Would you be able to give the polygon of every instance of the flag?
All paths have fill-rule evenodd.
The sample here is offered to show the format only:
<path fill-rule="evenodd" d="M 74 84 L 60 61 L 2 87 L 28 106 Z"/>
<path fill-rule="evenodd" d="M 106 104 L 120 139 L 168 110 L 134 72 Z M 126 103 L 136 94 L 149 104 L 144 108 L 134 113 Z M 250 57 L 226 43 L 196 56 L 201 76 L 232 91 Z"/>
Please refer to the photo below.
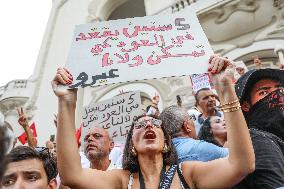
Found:
<path fill-rule="evenodd" d="M 18 137 L 18 140 L 24 145 L 27 141 L 27 135 L 25 131 Z M 37 137 L 36 127 L 34 121 L 29 127 L 32 133 L 35 138 Z"/>
<path fill-rule="evenodd" d="M 80 137 L 81 139 L 82 127 L 84 125 L 81 124 L 79 128 L 76 130 L 75 135 L 78 146 L 79 148 L 81 144 Z"/>

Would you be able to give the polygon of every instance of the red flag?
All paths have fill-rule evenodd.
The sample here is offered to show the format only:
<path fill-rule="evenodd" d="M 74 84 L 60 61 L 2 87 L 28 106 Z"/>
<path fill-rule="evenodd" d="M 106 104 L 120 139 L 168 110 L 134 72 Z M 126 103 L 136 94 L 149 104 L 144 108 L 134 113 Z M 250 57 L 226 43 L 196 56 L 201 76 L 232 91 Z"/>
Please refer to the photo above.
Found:
<path fill-rule="evenodd" d="M 76 131 L 75 135 L 77 142 L 79 148 L 81 144 L 80 137 L 81 139 L 82 127 L 82 123 L 80 126 Z"/>
<path fill-rule="evenodd" d="M 34 121 L 31 126 L 30 124 L 30 128 L 32 132 L 34 137 L 36 138 L 37 136 L 36 127 Z"/>
<path fill-rule="evenodd" d="M 24 145 L 27 141 L 27 136 L 26 132 L 23 132 L 18 138 L 19 141 Z M 32 125 L 29 126 L 30 129 L 32 133 L 35 138 L 37 137 L 36 126 L 35 128 L 35 124 L 33 121 Z"/>
<path fill-rule="evenodd" d="M 18 138 L 19 141 L 24 145 L 25 144 L 27 140 L 26 133 L 25 132 L 21 134 Z"/>

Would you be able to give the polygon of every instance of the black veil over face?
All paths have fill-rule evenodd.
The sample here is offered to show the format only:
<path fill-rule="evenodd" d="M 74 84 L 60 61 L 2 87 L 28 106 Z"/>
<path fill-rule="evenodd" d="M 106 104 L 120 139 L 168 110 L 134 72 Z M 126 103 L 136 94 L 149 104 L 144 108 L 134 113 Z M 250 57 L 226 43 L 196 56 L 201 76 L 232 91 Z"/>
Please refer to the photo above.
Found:
<path fill-rule="evenodd" d="M 284 138 L 284 89 L 279 89 L 271 93 L 253 105 L 249 111 L 245 113 L 245 115 L 249 128 L 253 128 L 258 129 L 269 132 L 274 134 L 283 140 Z"/>

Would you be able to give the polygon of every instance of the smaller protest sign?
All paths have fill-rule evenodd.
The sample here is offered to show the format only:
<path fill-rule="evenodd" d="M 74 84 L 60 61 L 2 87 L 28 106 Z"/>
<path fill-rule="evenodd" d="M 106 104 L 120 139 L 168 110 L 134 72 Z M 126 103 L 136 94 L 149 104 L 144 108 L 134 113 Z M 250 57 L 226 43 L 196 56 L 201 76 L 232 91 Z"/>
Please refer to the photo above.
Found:
<path fill-rule="evenodd" d="M 190 76 L 192 85 L 192 88 L 195 94 L 198 90 L 199 90 L 203 88 L 207 88 L 211 89 L 210 78 L 208 73 L 204 73 L 202 74 L 194 74 Z"/>
<path fill-rule="evenodd" d="M 140 92 L 136 91 L 137 92 L 132 92 L 124 93 L 114 97 L 111 99 L 96 103 L 97 104 L 92 104 L 84 108 L 82 115 L 82 135 L 81 137 L 82 143 L 84 138 L 90 129 L 94 127 L 100 127 L 108 130 L 111 137 L 116 141 L 125 141 L 129 130 L 132 123 L 135 118 L 143 113 L 142 108 L 141 101 Z"/>

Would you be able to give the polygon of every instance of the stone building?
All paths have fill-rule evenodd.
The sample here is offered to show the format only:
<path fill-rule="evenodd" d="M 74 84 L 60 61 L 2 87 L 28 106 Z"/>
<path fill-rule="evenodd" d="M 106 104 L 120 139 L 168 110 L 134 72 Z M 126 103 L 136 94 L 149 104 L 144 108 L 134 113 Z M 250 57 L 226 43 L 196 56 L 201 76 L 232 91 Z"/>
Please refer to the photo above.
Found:
<path fill-rule="evenodd" d="M 65 65 L 75 25 L 93 22 L 97 20 L 110 20 L 133 17 L 141 17 L 146 15 L 165 14 L 172 14 L 189 6 L 195 11 L 214 51 L 235 61 L 242 60 L 249 69 L 253 68 L 252 56 L 256 55 L 263 61 L 263 67 L 271 67 L 276 68 L 280 60 L 283 61 L 283 56 L 284 34 L 284 0 L 172 0 L 57 0 L 53 0 L 53 4 L 38 58 L 33 74 L 29 79 L 12 81 L 0 88 L 0 110 L 4 116 L 6 122 L 10 124 L 17 137 L 23 131 L 17 122 L 18 117 L 15 108 L 21 106 L 26 108 L 30 120 L 35 121 L 37 127 L 39 144 L 43 145 L 50 135 L 55 133 L 55 128 L 53 122 L 53 116 L 57 111 L 57 100 L 52 91 L 50 83 L 58 67 Z M 142 93 L 142 101 L 145 106 L 149 104 L 152 96 L 156 93 L 161 96 L 160 109 L 169 105 L 176 103 L 176 94 L 181 95 L 184 107 L 190 107 L 194 102 L 190 85 L 189 77 L 178 77 L 144 81 L 81 89 L 78 95 L 78 106 L 82 107 L 94 102 L 106 99 L 118 94 L 120 90 L 126 91 L 140 89 Z M 80 122 L 80 111 L 77 111 L 77 126 Z"/>

